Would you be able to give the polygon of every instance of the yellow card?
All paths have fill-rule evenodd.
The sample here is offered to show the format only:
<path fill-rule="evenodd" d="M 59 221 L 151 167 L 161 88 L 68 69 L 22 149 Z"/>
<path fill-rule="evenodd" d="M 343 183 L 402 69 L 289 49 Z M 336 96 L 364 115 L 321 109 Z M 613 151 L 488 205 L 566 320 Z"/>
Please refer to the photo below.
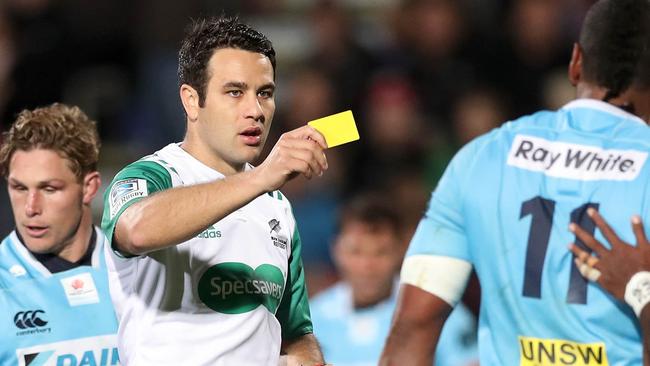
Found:
<path fill-rule="evenodd" d="M 359 140 L 359 135 L 351 109 L 343 112 L 335 114 L 308 122 L 308 124 L 320 132 L 324 136 L 329 149 L 330 148 L 353 141 Z"/>

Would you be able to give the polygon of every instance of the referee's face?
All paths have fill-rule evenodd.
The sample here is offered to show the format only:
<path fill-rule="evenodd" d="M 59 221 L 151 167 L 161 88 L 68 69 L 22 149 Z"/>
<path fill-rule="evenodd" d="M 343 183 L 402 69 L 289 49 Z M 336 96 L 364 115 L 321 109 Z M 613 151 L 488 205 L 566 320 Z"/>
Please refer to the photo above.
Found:
<path fill-rule="evenodd" d="M 8 190 L 17 230 L 28 249 L 33 252 L 42 254 L 47 253 L 55 254 L 67 259 L 65 254 L 71 249 L 70 244 L 78 242 L 77 233 L 84 213 L 83 208 L 83 185 L 77 178 L 68 165 L 68 160 L 62 157 L 56 151 L 43 149 L 34 149 L 29 151 L 17 150 L 13 155 L 9 163 Z"/>
<path fill-rule="evenodd" d="M 196 120 L 189 122 L 188 133 L 193 133 L 199 149 L 205 156 L 199 156 L 200 160 L 205 160 L 222 173 L 228 175 L 242 170 L 245 164 L 254 160 L 259 156 L 268 135 L 275 109 L 274 90 L 275 92 L 274 71 L 269 59 L 263 54 L 238 49 L 227 48 L 216 50 L 209 62 L 208 69 L 209 80 L 205 92 L 204 106 L 197 109 Z"/>

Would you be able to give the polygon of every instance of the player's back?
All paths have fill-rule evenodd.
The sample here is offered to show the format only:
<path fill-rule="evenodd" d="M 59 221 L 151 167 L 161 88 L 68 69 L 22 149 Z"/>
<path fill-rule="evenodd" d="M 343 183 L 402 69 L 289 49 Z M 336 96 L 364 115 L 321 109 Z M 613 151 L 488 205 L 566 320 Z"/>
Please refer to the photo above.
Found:
<path fill-rule="evenodd" d="M 626 241 L 634 242 L 629 220 L 633 214 L 640 214 L 647 220 L 650 215 L 645 205 L 650 171 L 646 160 L 650 145 L 650 129 L 639 119 L 603 102 L 585 99 L 572 102 L 557 112 L 540 112 L 507 124 L 470 144 L 455 158 L 457 189 L 462 202 L 461 212 L 467 245 L 467 257 L 474 265 L 480 279 L 483 295 L 479 335 L 482 365 L 638 365 L 642 364 L 640 334 L 631 310 L 608 295 L 596 284 L 587 282 L 576 269 L 568 244 L 577 240 L 568 230 L 569 223 L 574 221 L 593 233 L 594 225 L 585 213 L 588 207 L 597 208 Z"/>

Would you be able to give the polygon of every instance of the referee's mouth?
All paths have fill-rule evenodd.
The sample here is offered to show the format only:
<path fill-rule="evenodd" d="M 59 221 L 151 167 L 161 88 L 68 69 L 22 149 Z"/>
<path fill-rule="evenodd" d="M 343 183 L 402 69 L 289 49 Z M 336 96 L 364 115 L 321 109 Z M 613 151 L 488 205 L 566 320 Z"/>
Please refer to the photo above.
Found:
<path fill-rule="evenodd" d="M 245 145 L 256 147 L 260 145 L 262 140 L 262 129 L 256 126 L 252 126 L 247 128 L 239 134 L 243 141 Z"/>

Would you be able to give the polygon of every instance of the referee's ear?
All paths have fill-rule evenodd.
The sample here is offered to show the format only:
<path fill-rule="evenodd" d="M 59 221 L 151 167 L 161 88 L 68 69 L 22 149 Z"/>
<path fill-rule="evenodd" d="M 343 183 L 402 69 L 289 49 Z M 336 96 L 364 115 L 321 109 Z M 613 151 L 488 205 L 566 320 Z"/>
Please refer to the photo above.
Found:
<path fill-rule="evenodd" d="M 186 114 L 189 121 L 196 121 L 198 118 L 198 113 L 200 108 L 199 97 L 198 92 L 191 86 L 187 84 L 182 84 L 180 88 L 180 97 Z"/>

